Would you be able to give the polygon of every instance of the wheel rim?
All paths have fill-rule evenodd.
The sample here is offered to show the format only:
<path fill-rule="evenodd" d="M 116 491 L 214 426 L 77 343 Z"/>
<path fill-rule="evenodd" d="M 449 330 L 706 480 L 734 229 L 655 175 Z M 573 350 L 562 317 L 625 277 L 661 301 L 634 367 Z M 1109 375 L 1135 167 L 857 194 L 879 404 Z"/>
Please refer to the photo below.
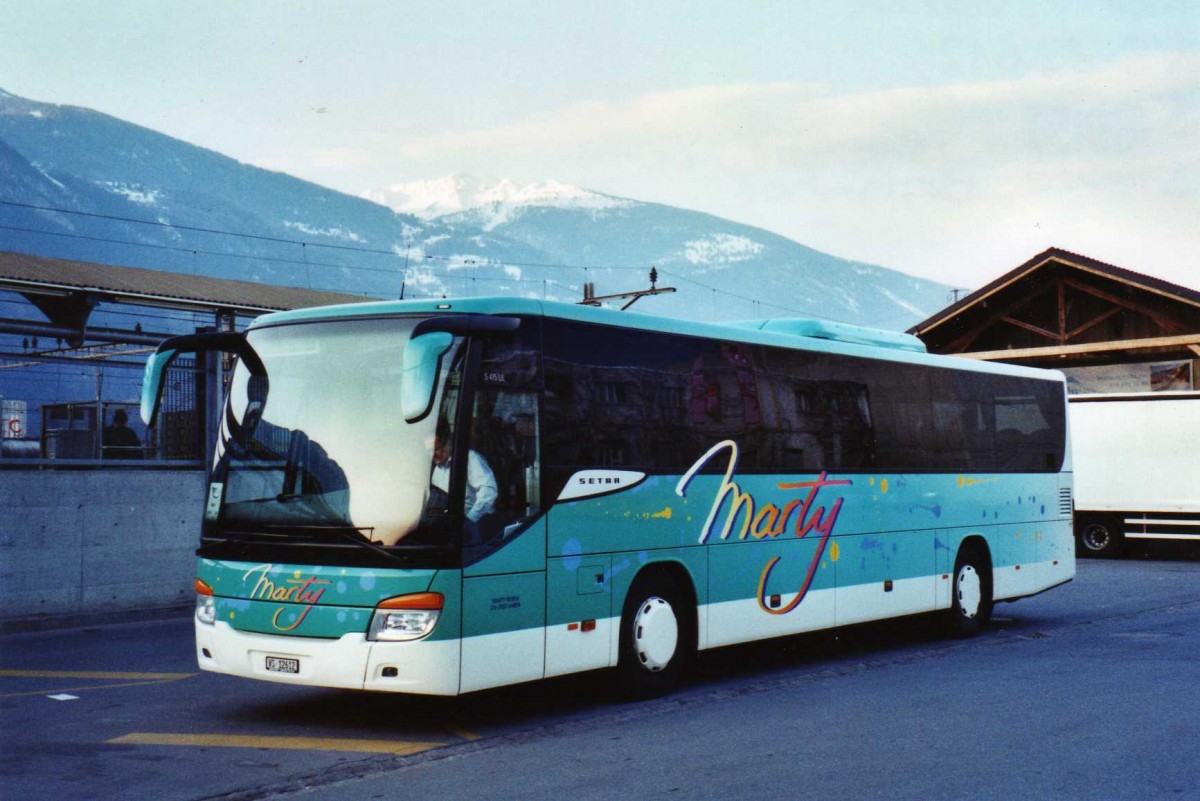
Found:
<path fill-rule="evenodd" d="M 964 618 L 973 619 L 978 615 L 982 599 L 982 582 L 979 574 L 973 565 L 967 564 L 960 568 L 956 578 L 956 591 L 959 610 Z"/>
<path fill-rule="evenodd" d="M 651 597 L 642 603 L 634 619 L 633 642 L 635 651 L 641 664 L 647 669 L 653 672 L 661 671 L 668 665 L 676 651 L 678 640 L 678 622 L 673 609 L 667 601 L 659 597 Z"/>
<path fill-rule="evenodd" d="M 1110 543 L 1110 535 L 1107 527 L 1100 524 L 1090 524 L 1085 528 L 1081 539 L 1086 547 L 1090 550 L 1097 551 L 1103 550 Z"/>

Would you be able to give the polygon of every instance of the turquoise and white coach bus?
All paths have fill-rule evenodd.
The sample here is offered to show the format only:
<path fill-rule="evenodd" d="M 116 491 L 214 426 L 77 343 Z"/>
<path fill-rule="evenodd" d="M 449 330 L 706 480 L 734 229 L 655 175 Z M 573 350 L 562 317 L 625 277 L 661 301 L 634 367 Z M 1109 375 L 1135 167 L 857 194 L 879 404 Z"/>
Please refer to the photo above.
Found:
<path fill-rule="evenodd" d="M 148 423 L 156 414 L 165 365 L 180 351 L 221 350 L 237 354 L 212 467 L 198 554 L 196 645 L 200 668 L 250 678 L 331 687 L 448 695 L 609 666 L 635 694 L 667 690 L 696 650 L 935 610 L 954 633 L 969 634 L 987 622 L 994 603 L 1032 595 L 1073 579 L 1074 565 L 1064 380 L 1059 373 L 928 355 L 915 337 L 811 320 L 776 320 L 735 325 L 704 324 L 522 298 L 374 303 L 268 314 L 243 333 L 203 334 L 167 340 L 147 364 L 142 404 Z"/>

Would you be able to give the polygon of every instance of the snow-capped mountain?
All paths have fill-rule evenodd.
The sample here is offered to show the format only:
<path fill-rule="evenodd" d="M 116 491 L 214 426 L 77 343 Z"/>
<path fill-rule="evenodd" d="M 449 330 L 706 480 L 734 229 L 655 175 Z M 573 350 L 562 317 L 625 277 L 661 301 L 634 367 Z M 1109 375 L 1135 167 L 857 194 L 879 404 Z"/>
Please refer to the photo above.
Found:
<path fill-rule="evenodd" d="M 606 209 L 634 205 L 636 201 L 612 197 L 555 181 L 521 185 L 510 179 L 483 178 L 457 174 L 437 179 L 393 184 L 381 190 L 370 190 L 364 193 L 365 198 L 389 207 L 399 213 L 430 220 L 445 216 L 476 212 L 486 228 L 501 224 L 527 208 L 538 207 L 586 209 Z"/>
<path fill-rule="evenodd" d="M 564 264 L 579 263 L 581 243 L 596 265 L 588 268 L 593 281 L 599 279 L 601 293 L 638 281 L 636 276 L 621 277 L 621 269 L 633 242 L 652 256 L 650 261 L 665 279 L 702 280 L 726 300 L 754 296 L 760 303 L 735 302 L 728 304 L 743 316 L 774 316 L 797 303 L 808 309 L 839 308 L 846 318 L 899 327 L 905 315 L 915 322 L 941 307 L 923 308 L 917 302 L 927 283 L 913 278 L 910 283 L 888 281 L 900 274 L 874 266 L 838 260 L 766 231 L 696 212 L 607 195 L 557 182 L 520 185 L 508 179 L 485 179 L 457 175 L 435 180 L 400 184 L 367 195 L 397 210 L 452 227 L 476 227 L 550 255 Z M 662 312 L 682 315 L 698 294 L 693 283 L 690 292 L 653 302 Z M 933 290 L 934 297 L 945 297 L 944 287 Z M 727 311 L 714 319 L 729 318 Z"/>
<path fill-rule="evenodd" d="M 657 267 L 660 286 L 676 286 L 677 293 L 640 301 L 638 311 L 707 320 L 808 315 L 901 330 L 945 305 L 948 287 L 877 266 L 842 260 L 769 232 L 698 212 L 602 194 L 552 181 L 530 184 L 458 176 L 395 184 L 356 198 L 279 173 L 267 171 L 91 110 L 35 102 L 0 92 L 0 248 L 51 256 L 342 291 L 378 297 L 510 294 L 569 301 L 580 299 L 584 283 L 595 283 L 598 295 L 647 288 L 650 267 Z"/>

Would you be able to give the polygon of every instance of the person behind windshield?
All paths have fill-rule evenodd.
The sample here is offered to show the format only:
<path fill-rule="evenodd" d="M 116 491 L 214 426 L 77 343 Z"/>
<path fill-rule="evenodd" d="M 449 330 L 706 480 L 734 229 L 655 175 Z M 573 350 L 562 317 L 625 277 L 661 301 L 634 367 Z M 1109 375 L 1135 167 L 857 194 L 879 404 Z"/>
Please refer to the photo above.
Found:
<path fill-rule="evenodd" d="M 489 541 L 499 533 L 500 520 L 495 511 L 495 504 L 498 497 L 497 481 L 485 458 L 472 448 L 468 453 L 465 501 L 465 521 L 466 544 L 476 545 Z M 434 442 L 432 486 L 448 494 L 451 469 L 453 441 L 446 426 L 439 426 Z"/>

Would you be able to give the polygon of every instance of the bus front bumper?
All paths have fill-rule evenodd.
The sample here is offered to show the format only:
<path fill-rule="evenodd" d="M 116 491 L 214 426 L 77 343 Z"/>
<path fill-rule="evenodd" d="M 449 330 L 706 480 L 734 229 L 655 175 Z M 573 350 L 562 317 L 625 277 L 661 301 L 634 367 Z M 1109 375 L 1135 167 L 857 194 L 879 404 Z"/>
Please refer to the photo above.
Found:
<path fill-rule="evenodd" d="M 427 639 L 405 642 L 369 642 L 363 633 L 351 633 L 334 640 L 271 635 L 240 631 L 221 621 L 209 624 L 195 620 L 197 662 L 202 670 L 249 678 L 297 685 L 448 696 L 459 694 L 461 645 L 458 640 L 440 641 Z"/>

